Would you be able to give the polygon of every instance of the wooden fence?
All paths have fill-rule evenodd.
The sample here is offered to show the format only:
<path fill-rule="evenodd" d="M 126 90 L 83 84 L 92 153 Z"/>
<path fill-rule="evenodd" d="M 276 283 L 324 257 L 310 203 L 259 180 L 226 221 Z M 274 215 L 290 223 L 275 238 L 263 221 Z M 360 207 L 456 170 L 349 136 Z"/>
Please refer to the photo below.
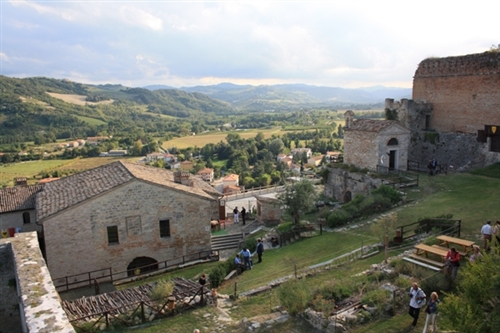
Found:
<path fill-rule="evenodd" d="M 164 261 L 138 267 L 133 270 L 114 272 L 111 267 L 63 277 L 53 279 L 57 292 L 63 292 L 86 287 L 91 288 L 97 286 L 101 283 L 122 281 L 128 279 L 155 274 L 189 265 L 210 261 L 219 261 L 219 251 L 202 251 L 171 259 Z"/>

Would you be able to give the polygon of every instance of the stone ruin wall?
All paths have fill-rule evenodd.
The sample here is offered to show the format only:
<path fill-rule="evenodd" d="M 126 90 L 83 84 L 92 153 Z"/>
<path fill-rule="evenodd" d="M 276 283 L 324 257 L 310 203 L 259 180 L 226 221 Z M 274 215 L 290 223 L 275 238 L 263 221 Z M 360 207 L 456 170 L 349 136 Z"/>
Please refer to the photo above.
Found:
<path fill-rule="evenodd" d="M 443 58 L 431 58 L 423 60 L 419 65 L 414 77 L 413 88 L 413 100 L 417 102 L 424 102 L 431 103 L 433 108 L 430 127 L 438 132 L 454 132 L 476 134 L 478 129 L 483 129 L 485 125 L 500 125 L 500 52 L 485 52 L 485 53 Z"/>
<path fill-rule="evenodd" d="M 326 197 L 334 198 L 341 203 L 346 203 L 346 193 L 350 192 L 350 197 L 354 198 L 356 194 L 368 195 L 372 189 L 378 188 L 382 184 L 382 180 L 377 178 L 372 178 L 365 174 L 350 172 L 337 168 L 330 168 L 327 182 L 325 185 L 324 193 Z"/>
<path fill-rule="evenodd" d="M 489 152 L 489 142 L 483 143 L 477 141 L 477 131 L 484 129 L 485 125 L 500 125 L 500 52 L 488 52 L 458 57 L 436 58 L 427 59 L 421 62 L 415 74 L 413 88 L 413 100 L 404 99 L 397 101 L 386 99 L 384 107 L 397 111 L 399 120 L 412 132 L 409 150 L 409 160 L 421 163 L 420 169 L 426 170 L 426 164 L 431 158 L 436 158 L 439 164 L 446 165 L 456 171 L 468 171 L 476 168 L 480 168 L 500 161 L 500 153 Z M 431 117 L 427 129 L 426 117 Z"/>

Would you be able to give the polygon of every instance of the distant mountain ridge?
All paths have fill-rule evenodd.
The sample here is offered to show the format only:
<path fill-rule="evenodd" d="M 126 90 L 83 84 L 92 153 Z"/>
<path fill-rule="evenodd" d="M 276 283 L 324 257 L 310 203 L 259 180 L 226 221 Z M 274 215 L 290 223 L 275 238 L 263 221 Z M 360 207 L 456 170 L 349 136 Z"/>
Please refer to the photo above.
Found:
<path fill-rule="evenodd" d="M 204 94 L 216 99 L 230 103 L 234 107 L 251 110 L 274 109 L 298 107 L 339 106 L 350 104 L 364 104 L 383 103 L 386 98 L 402 99 L 403 98 L 411 98 L 412 91 L 411 88 L 401 88 L 378 86 L 350 89 L 335 87 L 318 86 L 302 84 L 288 84 L 266 85 L 255 86 L 249 85 L 239 85 L 225 82 L 216 85 L 185 87 L 181 87 L 177 89 L 192 93 L 196 92 Z M 159 89 L 172 89 L 167 86 L 156 85 L 143 87 L 152 90 Z"/>

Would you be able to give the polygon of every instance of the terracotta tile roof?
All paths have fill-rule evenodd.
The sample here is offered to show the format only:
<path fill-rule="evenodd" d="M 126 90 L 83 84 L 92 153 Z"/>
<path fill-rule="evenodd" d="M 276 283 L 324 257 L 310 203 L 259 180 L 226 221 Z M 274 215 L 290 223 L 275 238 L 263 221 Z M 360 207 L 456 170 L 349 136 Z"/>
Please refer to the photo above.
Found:
<path fill-rule="evenodd" d="M 385 128 L 390 127 L 388 126 L 395 125 L 402 126 L 398 121 L 392 120 L 386 120 L 364 119 L 358 119 L 353 122 L 351 127 L 347 128 L 344 129 L 347 130 L 356 130 L 361 131 L 378 132 Z"/>
<path fill-rule="evenodd" d="M 208 173 L 210 174 L 214 172 L 214 169 L 210 168 L 205 168 L 200 170 L 196 173 L 199 174 L 204 174 Z"/>
<path fill-rule="evenodd" d="M 222 179 L 224 180 L 222 181 L 237 181 L 239 179 L 239 175 L 235 174 L 230 174 Z"/>
<path fill-rule="evenodd" d="M 173 172 L 164 169 L 129 163 L 125 163 L 118 161 L 73 175 L 45 184 L 43 191 L 36 196 L 37 220 L 41 220 L 65 209 L 113 189 L 119 186 L 134 180 L 140 180 L 170 188 L 174 190 L 182 192 L 212 200 L 221 194 L 211 186 L 200 179 L 192 176 L 193 186 L 188 186 L 174 182 Z"/>
<path fill-rule="evenodd" d="M 22 210 L 27 210 L 35 208 L 35 194 L 43 189 L 43 185 L 36 185 L 27 185 L 4 188 L 0 189 L 0 213 L 4 213 Z"/>

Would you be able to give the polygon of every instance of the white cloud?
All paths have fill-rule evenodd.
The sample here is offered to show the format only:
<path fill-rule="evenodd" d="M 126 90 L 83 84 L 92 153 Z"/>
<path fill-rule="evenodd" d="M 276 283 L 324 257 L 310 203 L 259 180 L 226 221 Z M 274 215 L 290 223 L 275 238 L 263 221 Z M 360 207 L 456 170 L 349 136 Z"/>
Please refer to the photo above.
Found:
<path fill-rule="evenodd" d="M 500 21 L 497 16 L 500 11 L 500 2 L 478 0 L 474 2 L 462 0 L 450 1 L 397 1 L 379 0 L 285 2 L 281 1 L 176 2 L 172 1 L 108 1 L 103 2 L 39 1 L 17 1 L 3 2 L 3 50 L 9 57 L 8 76 L 26 72 L 31 76 L 80 76 L 88 81 L 144 84 L 161 83 L 175 86 L 227 82 L 264 84 L 299 82 L 344 87 L 364 86 L 377 84 L 411 86 L 412 78 L 419 62 L 429 56 L 441 57 L 482 52 L 499 43 Z M 34 66 L 33 58 L 44 65 Z"/>

